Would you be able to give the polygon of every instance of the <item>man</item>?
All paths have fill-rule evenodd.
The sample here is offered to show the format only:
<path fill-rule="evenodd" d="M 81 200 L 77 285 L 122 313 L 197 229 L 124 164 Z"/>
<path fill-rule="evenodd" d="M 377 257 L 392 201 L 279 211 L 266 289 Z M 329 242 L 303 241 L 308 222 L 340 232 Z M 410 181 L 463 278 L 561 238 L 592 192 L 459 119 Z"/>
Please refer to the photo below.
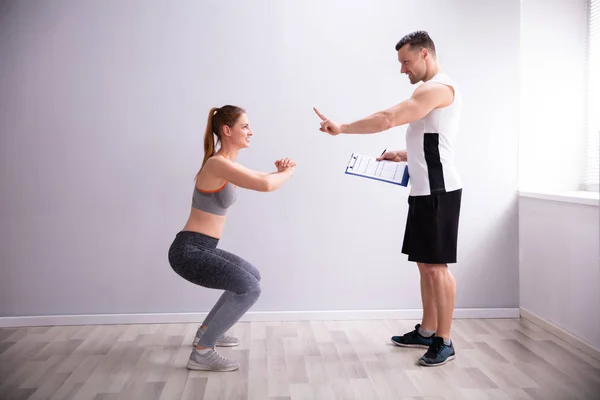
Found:
<path fill-rule="evenodd" d="M 402 252 L 408 255 L 408 260 L 418 263 L 423 309 L 423 318 L 413 331 L 390 338 L 398 346 L 428 348 L 427 352 L 418 360 L 421 365 L 430 366 L 442 365 L 455 358 L 454 347 L 450 338 L 450 331 L 454 307 L 456 283 L 447 265 L 456 262 L 458 229 L 462 189 L 462 182 L 454 164 L 453 142 L 457 133 L 461 104 L 460 94 L 454 82 L 442 71 L 436 56 L 435 45 L 426 31 L 416 31 L 403 37 L 395 46 L 401 66 L 401 73 L 407 74 L 412 85 L 423 81 L 415 90 L 411 97 L 396 105 L 349 124 L 339 124 L 327 118 L 315 108 L 315 112 L 322 120 L 320 130 L 331 135 L 376 133 L 398 126 L 408 124 L 406 135 L 406 150 L 385 152 L 378 160 L 407 161 L 411 184 L 408 201 L 409 207 Z"/>

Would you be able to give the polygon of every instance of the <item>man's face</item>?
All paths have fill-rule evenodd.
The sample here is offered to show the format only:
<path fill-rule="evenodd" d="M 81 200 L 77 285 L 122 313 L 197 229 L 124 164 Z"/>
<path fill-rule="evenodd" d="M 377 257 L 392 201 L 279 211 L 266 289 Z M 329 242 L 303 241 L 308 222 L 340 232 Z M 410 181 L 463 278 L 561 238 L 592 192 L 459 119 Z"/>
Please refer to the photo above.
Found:
<path fill-rule="evenodd" d="M 407 44 L 398 50 L 398 59 L 401 65 L 401 73 L 408 75 L 411 84 L 415 84 L 422 80 L 425 76 L 426 70 L 426 66 L 425 59 L 428 53 L 426 49 L 413 49 L 410 44 Z"/>

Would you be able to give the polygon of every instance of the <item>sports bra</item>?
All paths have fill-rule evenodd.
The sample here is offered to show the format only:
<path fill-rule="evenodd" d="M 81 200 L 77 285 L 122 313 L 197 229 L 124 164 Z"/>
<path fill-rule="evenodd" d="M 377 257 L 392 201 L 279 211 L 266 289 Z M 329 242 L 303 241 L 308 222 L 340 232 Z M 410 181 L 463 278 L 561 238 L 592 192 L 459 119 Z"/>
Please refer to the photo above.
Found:
<path fill-rule="evenodd" d="M 235 185 L 226 181 L 221 187 L 215 190 L 201 190 L 195 187 L 192 199 L 192 207 L 205 212 L 218 215 L 226 215 L 227 209 L 234 204 L 237 198 L 236 189 Z"/>

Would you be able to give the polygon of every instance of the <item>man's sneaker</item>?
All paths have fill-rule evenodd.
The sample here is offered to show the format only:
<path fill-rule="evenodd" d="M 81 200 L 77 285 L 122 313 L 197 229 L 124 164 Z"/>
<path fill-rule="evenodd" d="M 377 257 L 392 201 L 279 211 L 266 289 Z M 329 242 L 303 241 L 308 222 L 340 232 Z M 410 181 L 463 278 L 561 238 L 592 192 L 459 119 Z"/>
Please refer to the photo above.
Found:
<path fill-rule="evenodd" d="M 217 341 L 215 345 L 219 347 L 233 347 L 239 345 L 239 341 L 237 338 L 223 334 Z M 196 335 L 193 342 L 194 347 L 198 344 L 200 339 L 204 332 L 201 328 L 198 328 Z"/>
<path fill-rule="evenodd" d="M 239 369 L 239 363 L 224 358 L 213 349 L 201 350 L 194 349 L 191 354 L 186 367 L 191 370 L 210 371 L 216 371 L 220 372 L 233 371 Z"/>
<path fill-rule="evenodd" d="M 419 359 L 419 363 L 424 366 L 438 366 L 443 365 L 448 362 L 455 358 L 455 353 L 452 341 L 449 346 L 445 345 L 443 338 L 439 337 L 434 337 L 432 344 L 426 353 Z"/>
<path fill-rule="evenodd" d="M 427 348 L 427 349 L 432 345 L 433 341 L 433 337 L 428 337 L 422 336 L 419 332 L 420 324 L 417 324 L 414 330 L 405 334 L 401 336 L 394 336 L 390 339 L 396 345 L 404 347 Z"/>

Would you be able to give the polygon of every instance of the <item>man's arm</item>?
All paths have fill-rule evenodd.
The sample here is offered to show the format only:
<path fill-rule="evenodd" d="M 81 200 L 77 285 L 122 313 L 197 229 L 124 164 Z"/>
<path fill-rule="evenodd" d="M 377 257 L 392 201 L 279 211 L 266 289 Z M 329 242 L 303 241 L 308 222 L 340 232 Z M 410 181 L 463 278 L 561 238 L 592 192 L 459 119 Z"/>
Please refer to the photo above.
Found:
<path fill-rule="evenodd" d="M 364 134 L 381 132 L 392 128 L 398 126 L 413 122 L 424 117 L 435 108 L 448 106 L 452 103 L 454 95 L 452 89 L 448 86 L 434 82 L 422 84 L 416 89 L 410 98 L 394 106 L 382 111 L 377 112 L 355 122 L 348 124 L 342 124 L 340 127 L 341 133 L 350 134 Z"/>

